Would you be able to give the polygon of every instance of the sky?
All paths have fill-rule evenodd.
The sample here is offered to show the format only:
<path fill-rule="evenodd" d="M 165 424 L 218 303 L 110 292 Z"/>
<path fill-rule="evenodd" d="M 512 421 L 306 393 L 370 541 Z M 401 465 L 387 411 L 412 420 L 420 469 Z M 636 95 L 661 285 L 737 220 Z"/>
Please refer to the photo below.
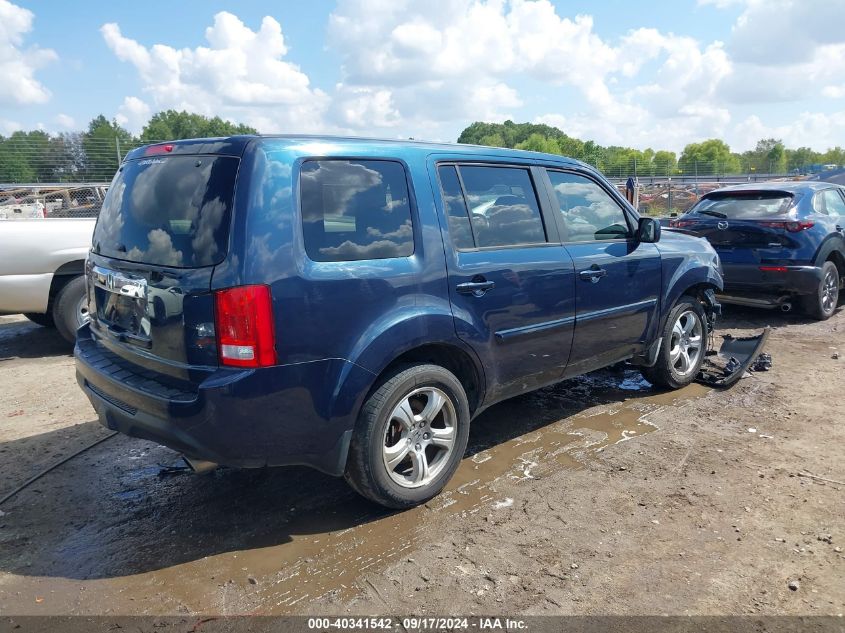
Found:
<path fill-rule="evenodd" d="M 808 146 L 818 150 L 845 144 L 845 0 L 690 0 L 625 2 L 621 0 L 356 0 L 266 1 L 172 0 L 120 1 L 0 0 L 0 134 L 37 127 L 54 133 L 80 130 L 99 113 L 138 133 L 154 112 L 173 108 L 248 123 L 263 133 L 328 133 L 454 141 L 464 127 L 476 120 L 549 123 L 572 136 L 604 144 L 681 151 L 686 144 L 716 137 L 726 140 L 734 151 L 750 150 L 760 138 L 779 137 L 790 147 Z"/>

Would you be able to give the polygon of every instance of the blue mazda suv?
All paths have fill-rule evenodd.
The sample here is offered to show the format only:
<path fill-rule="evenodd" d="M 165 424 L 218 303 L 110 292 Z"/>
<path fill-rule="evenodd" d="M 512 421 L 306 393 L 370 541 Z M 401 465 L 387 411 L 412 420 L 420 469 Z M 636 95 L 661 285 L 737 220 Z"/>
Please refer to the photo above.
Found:
<path fill-rule="evenodd" d="M 686 213 L 670 222 L 671 227 L 682 228 L 707 238 L 719 254 L 724 268 L 725 288 L 720 298 L 722 302 L 762 307 L 772 307 L 787 311 L 796 306 L 812 317 L 822 320 L 829 318 L 837 307 L 840 290 L 845 280 L 845 187 L 826 182 L 771 182 L 740 185 L 719 189 L 707 194 Z"/>
<path fill-rule="evenodd" d="M 643 218 L 590 166 L 559 156 L 488 147 L 304 136 L 239 136 L 149 145 L 130 152 L 115 175 L 97 223 L 86 268 L 90 322 L 79 330 L 75 352 L 78 381 L 106 427 L 179 450 L 192 464 L 254 467 L 302 464 L 345 478 L 362 496 L 396 509 L 422 503 L 442 490 L 464 456 L 471 420 L 495 402 L 627 359 L 660 387 L 679 388 L 691 382 L 700 369 L 723 283 L 717 254 L 705 239 L 665 230 L 653 219 Z"/>

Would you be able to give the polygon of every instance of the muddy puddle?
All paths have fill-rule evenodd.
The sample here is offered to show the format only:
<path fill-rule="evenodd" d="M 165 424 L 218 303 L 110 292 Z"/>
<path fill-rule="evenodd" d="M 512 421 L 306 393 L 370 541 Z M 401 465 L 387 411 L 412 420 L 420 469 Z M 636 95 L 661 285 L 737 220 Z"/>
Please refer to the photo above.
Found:
<path fill-rule="evenodd" d="M 300 612 L 305 605 L 331 595 L 346 598 L 361 590 L 361 574 L 382 568 L 437 539 L 438 524 L 464 514 L 493 513 L 519 503 L 519 484 L 560 470 L 581 468 L 604 448 L 657 430 L 651 418 L 663 408 L 702 396 L 709 390 L 697 384 L 671 394 L 654 394 L 635 371 L 599 372 L 505 402 L 484 413 L 473 423 L 467 455 L 447 489 L 428 504 L 402 513 L 387 513 L 352 494 L 341 481 L 309 472 L 272 473 L 269 482 L 239 473 L 198 477 L 156 478 L 156 462 L 166 450 L 119 437 L 112 442 L 125 442 L 123 462 L 87 474 L 94 489 L 72 503 L 91 504 L 93 518 L 80 519 L 76 526 L 56 526 L 54 538 L 40 537 L 40 550 L 21 554 L 1 571 L 13 571 L 13 582 L 0 584 L 0 606 L 12 613 L 80 612 L 85 613 L 177 613 L 182 612 L 279 614 Z M 116 482 L 111 492 L 96 489 L 103 482 Z M 507 484 L 508 496 L 498 491 Z"/>

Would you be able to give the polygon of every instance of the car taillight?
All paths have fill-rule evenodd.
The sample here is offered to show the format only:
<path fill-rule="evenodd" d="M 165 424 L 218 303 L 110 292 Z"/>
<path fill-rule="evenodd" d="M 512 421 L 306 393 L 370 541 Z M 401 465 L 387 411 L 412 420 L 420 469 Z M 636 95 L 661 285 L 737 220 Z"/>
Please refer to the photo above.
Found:
<path fill-rule="evenodd" d="M 272 299 L 269 286 L 261 285 L 249 285 L 215 291 L 215 326 L 217 337 L 219 359 L 222 365 L 241 367 L 264 367 L 276 364 L 275 338 L 272 303 Z"/>
<path fill-rule="evenodd" d="M 786 223 L 786 229 L 790 232 L 795 232 L 795 233 L 812 228 L 814 225 L 814 221 L 792 221 Z"/>
<path fill-rule="evenodd" d="M 812 228 L 814 225 L 814 221 L 762 221 L 758 223 L 764 227 L 785 230 L 795 233 Z"/>
<path fill-rule="evenodd" d="M 783 266 L 760 266 L 758 270 L 765 272 L 773 272 L 784 273 L 788 271 L 787 267 Z"/>

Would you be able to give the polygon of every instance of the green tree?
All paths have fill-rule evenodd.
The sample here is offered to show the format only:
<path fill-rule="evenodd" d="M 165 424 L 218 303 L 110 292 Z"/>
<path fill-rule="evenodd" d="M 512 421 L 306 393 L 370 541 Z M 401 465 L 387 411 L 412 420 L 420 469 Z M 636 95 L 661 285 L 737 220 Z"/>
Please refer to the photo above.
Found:
<path fill-rule="evenodd" d="M 800 147 L 796 149 L 786 149 L 786 156 L 787 167 L 788 171 L 797 170 L 802 173 L 807 172 L 810 166 L 821 162 L 821 155 L 810 148 L 806 147 Z"/>
<path fill-rule="evenodd" d="M 684 149 L 678 161 L 678 168 L 686 175 L 736 174 L 740 172 L 740 162 L 737 156 L 731 153 L 730 148 L 725 142 L 719 139 L 711 139 L 698 143 L 688 144 Z"/>
<path fill-rule="evenodd" d="M 517 144 L 515 148 L 526 150 L 554 154 L 560 154 L 560 148 L 555 138 L 550 138 L 538 133 L 533 133 L 524 141 Z"/>
<path fill-rule="evenodd" d="M 752 169 L 758 173 L 785 173 L 787 169 L 787 160 L 786 151 L 782 141 L 774 138 L 762 139 L 757 142 L 755 149 L 744 153 L 742 157 L 748 169 Z"/>
<path fill-rule="evenodd" d="M 840 166 L 845 165 L 845 149 L 839 146 L 837 146 L 824 153 L 820 156 L 822 164 L 834 164 Z"/>
<path fill-rule="evenodd" d="M 99 115 L 90 122 L 87 131 L 82 134 L 81 146 L 85 156 L 82 171 L 86 180 L 110 180 L 116 171 L 119 164 L 119 160 L 133 145 L 137 144 L 132 135 L 115 121 L 109 121 L 104 115 Z"/>
<path fill-rule="evenodd" d="M 229 136 L 241 134 L 255 134 L 258 132 L 253 128 L 243 124 L 237 124 L 217 117 L 209 118 L 202 115 L 183 111 L 167 110 L 153 115 L 141 133 L 141 140 L 145 142 L 199 138 Z"/>
<path fill-rule="evenodd" d="M 668 175 L 675 172 L 677 168 L 677 158 L 675 153 L 670 151 L 661 150 L 654 153 L 653 164 L 653 171 L 652 175 Z"/>

